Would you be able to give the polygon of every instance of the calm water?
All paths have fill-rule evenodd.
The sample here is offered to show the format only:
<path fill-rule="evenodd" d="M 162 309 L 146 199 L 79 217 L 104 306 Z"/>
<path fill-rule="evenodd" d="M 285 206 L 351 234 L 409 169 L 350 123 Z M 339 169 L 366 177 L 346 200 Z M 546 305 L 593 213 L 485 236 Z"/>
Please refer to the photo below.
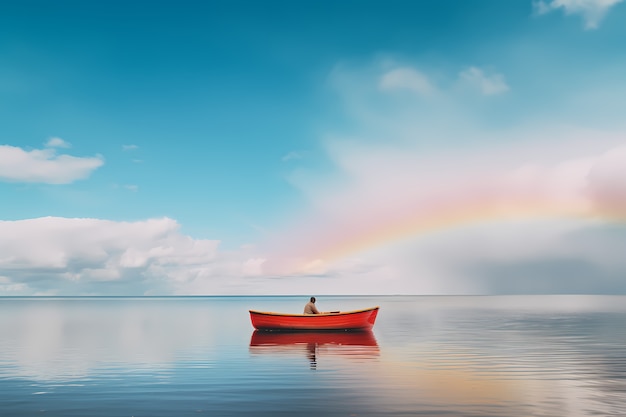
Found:
<path fill-rule="evenodd" d="M 323 310 L 347 310 L 377 305 L 381 307 L 373 333 L 290 334 L 268 335 L 253 332 L 247 309 L 300 312 L 307 297 L 260 297 L 115 299 L 0 299 L 0 415 L 8 416 L 334 416 L 626 416 L 626 297 L 594 296 L 517 296 L 509 297 L 318 297 L 318 307 Z"/>

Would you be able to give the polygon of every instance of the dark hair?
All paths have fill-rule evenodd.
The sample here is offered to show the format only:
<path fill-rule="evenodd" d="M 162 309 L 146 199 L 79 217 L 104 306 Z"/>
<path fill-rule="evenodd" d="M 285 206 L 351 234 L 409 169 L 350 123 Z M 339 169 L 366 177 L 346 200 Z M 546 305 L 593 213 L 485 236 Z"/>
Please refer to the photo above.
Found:
<path fill-rule="evenodd" d="M 316 298 L 315 297 L 311 297 L 310 300 L 311 302 L 315 303 L 316 302 Z"/>

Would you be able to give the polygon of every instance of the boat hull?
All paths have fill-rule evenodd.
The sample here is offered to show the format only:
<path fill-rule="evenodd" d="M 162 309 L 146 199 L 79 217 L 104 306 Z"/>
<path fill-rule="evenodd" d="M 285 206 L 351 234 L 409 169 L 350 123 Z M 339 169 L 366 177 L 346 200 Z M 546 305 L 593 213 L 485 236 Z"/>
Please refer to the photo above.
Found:
<path fill-rule="evenodd" d="M 254 328 L 258 330 L 278 331 L 283 330 L 290 331 L 297 330 L 310 331 L 321 330 L 328 331 L 333 330 L 338 331 L 342 330 L 346 331 L 353 330 L 368 330 L 372 328 L 376 319 L 379 307 L 374 307 L 368 309 L 343 312 L 327 313 L 306 315 L 304 314 L 288 314 L 265 312 L 250 310 L 251 321 Z"/>

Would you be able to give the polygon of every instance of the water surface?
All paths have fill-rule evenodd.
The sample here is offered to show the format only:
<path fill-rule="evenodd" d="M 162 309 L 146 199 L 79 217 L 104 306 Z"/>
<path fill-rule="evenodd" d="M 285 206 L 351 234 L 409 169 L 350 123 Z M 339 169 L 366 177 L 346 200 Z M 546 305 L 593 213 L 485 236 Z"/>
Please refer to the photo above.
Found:
<path fill-rule="evenodd" d="M 599 416 L 626 416 L 626 296 L 499 296 L 495 297 L 317 297 L 321 310 L 350 310 L 377 305 L 381 307 L 373 333 L 260 334 L 252 329 L 247 309 L 300 312 L 307 299 L 303 297 L 108 298 L 27 299 L 0 299 L 0 416 L 250 416 Z"/>

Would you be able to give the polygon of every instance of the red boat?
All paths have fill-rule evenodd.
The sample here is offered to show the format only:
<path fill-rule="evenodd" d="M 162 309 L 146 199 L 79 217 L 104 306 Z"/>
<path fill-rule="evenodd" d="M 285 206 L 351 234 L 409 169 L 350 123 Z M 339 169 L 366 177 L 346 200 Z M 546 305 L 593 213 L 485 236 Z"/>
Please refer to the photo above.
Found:
<path fill-rule="evenodd" d="M 367 330 L 347 332 L 312 331 L 306 332 L 272 332 L 255 330 L 251 336 L 250 347 L 277 347 L 297 345 L 302 345 L 306 346 L 312 344 L 319 346 L 353 346 L 358 347 L 379 348 L 376 339 L 372 332 Z"/>
<path fill-rule="evenodd" d="M 289 314 L 268 312 L 264 312 L 249 310 L 253 327 L 259 330 L 368 330 L 372 328 L 376 319 L 379 307 L 377 306 L 372 308 L 343 312 L 335 312 L 316 314 Z"/>
<path fill-rule="evenodd" d="M 266 331 L 254 330 L 251 338 L 249 351 L 253 354 L 264 354 L 286 356 L 294 354 L 299 355 L 304 354 L 308 357 L 310 369 L 317 369 L 318 363 L 334 358 L 355 359 L 360 361 L 379 357 L 379 347 L 371 330 L 345 331 Z"/>

